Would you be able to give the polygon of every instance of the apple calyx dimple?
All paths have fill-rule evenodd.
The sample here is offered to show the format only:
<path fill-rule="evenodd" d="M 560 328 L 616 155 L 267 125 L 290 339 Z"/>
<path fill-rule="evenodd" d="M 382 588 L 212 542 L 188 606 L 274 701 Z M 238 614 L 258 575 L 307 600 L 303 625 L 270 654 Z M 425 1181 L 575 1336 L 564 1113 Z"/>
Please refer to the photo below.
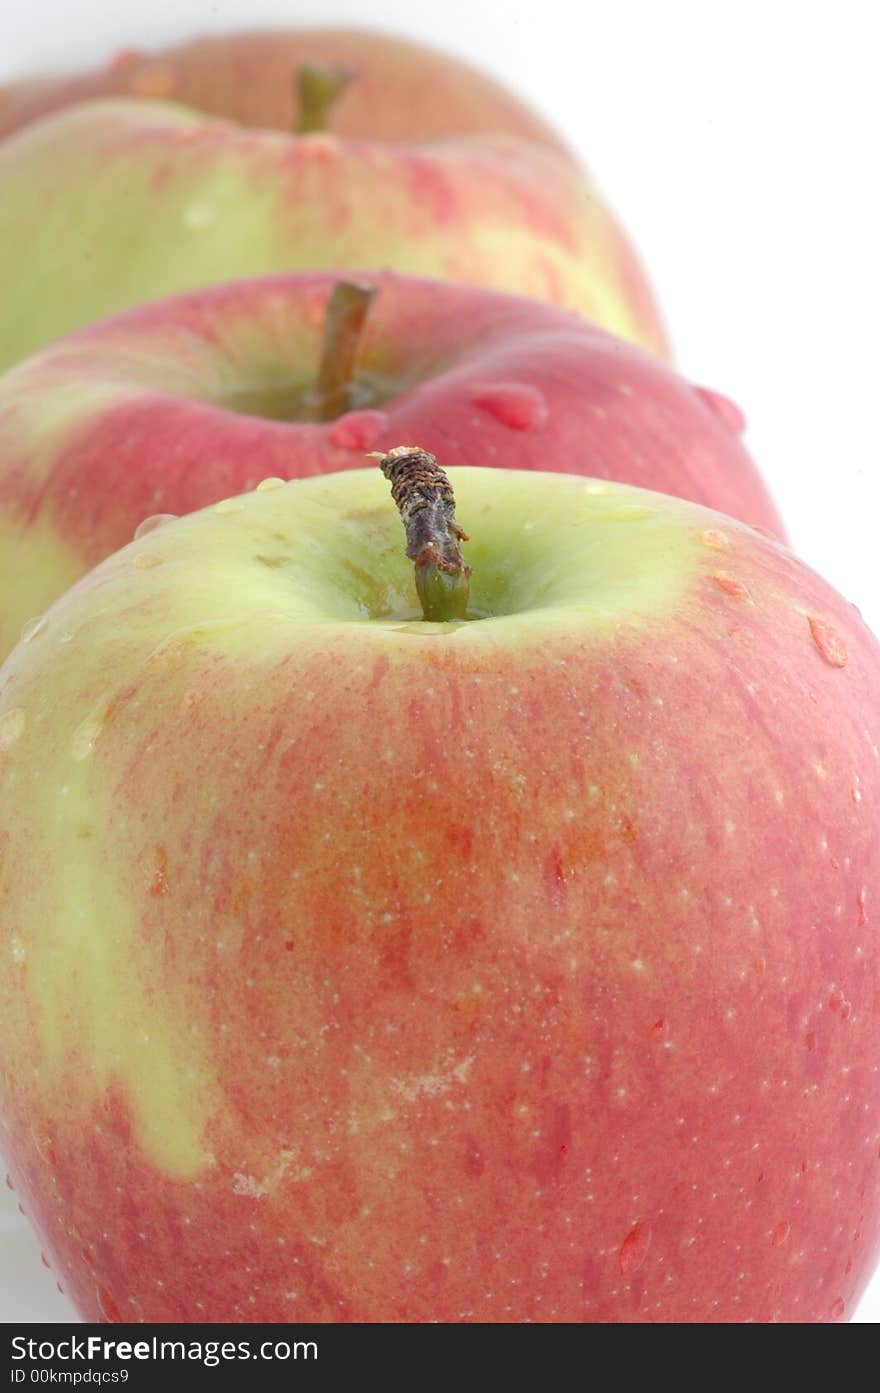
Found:
<path fill-rule="evenodd" d="M 455 500 L 449 479 L 434 455 L 418 446 L 398 446 L 387 452 L 372 452 L 367 457 L 378 461 L 384 475 L 392 484 L 392 497 L 400 512 L 407 536 L 406 555 L 414 561 L 416 587 L 425 620 L 432 622 L 460 621 L 466 619 L 471 569 L 464 561 L 459 543 L 470 539 L 455 519 Z"/>

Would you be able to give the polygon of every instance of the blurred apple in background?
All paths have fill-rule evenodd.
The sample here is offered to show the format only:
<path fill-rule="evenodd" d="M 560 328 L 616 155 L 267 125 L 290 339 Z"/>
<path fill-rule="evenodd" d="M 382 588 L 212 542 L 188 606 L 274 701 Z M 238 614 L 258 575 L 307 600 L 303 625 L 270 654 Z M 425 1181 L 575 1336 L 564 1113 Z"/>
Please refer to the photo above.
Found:
<path fill-rule="evenodd" d="M 508 468 L 557 469 L 623 480 L 704 502 L 779 534 L 782 523 L 739 437 L 742 421 L 735 407 L 717 394 L 693 387 L 655 358 L 612 337 L 572 314 L 534 301 L 459 286 L 387 276 L 373 277 L 378 293 L 366 322 L 345 338 L 345 308 L 325 333 L 325 313 L 334 278 L 312 274 L 217 287 L 132 312 L 60 341 L 0 379 L 0 658 L 12 647 L 22 629 L 82 573 L 128 540 L 149 515 L 187 512 L 254 486 L 261 474 L 295 477 L 351 467 L 365 452 L 415 438 L 453 464 L 481 461 Z M 328 364 L 336 390 L 319 402 L 314 393 Z"/>
<path fill-rule="evenodd" d="M 0 1106 L 16 1190 L 63 1285 L 86 1319 L 278 1321 L 841 1321 L 851 1312 L 876 1259 L 880 1219 L 880 958 L 876 944 L 880 867 L 880 650 L 851 607 L 783 547 L 716 513 L 667 497 L 580 477 L 466 469 L 450 471 L 468 543 L 473 623 L 422 623 L 400 529 L 380 473 L 357 471 L 262 489 L 162 526 L 112 557 L 66 594 L 4 664 L 0 681 Z"/>
<path fill-rule="evenodd" d="M 265 35 L 218 44 L 204 40 L 158 66 L 181 77 L 167 92 L 155 81 L 150 96 L 193 97 L 212 111 L 268 120 L 289 130 L 253 129 L 181 105 L 137 99 L 91 100 L 29 122 L 0 145 L 0 289 L 5 310 L 0 335 L 0 367 L 7 366 L 53 338 L 107 314 L 175 292 L 250 275 L 309 269 L 387 268 L 527 294 L 565 306 L 664 356 L 666 337 L 648 282 L 625 235 L 583 171 L 526 109 L 491 82 L 443 55 L 379 37 L 295 38 L 277 45 L 264 88 L 255 77 L 273 41 Z M 339 131 L 292 134 L 297 64 L 311 55 L 350 61 L 352 78 L 339 92 Z M 304 98 L 308 128 L 325 120 L 334 128 L 335 71 L 310 68 L 315 82 Z M 110 68 L 109 85 L 135 90 L 138 65 Z M 7 114 L 35 110 L 12 96 L 6 101 Z M 62 108 L 73 90 L 63 84 L 53 89 Z"/>
<path fill-rule="evenodd" d="M 300 123 L 303 112 L 295 75 L 304 67 L 314 65 L 347 70 L 352 77 L 328 116 L 328 128 L 338 135 L 357 139 L 411 143 L 474 134 L 506 134 L 541 143 L 563 153 L 567 149 L 557 132 L 497 80 L 448 53 L 390 34 L 353 30 L 308 28 L 304 29 L 267 29 L 220 35 L 202 35 L 156 53 L 132 48 L 121 50 L 103 64 L 81 74 L 55 74 L 13 81 L 0 89 L 0 137 L 71 104 L 101 97 L 128 97 L 167 100 L 249 127 L 293 132 Z"/>

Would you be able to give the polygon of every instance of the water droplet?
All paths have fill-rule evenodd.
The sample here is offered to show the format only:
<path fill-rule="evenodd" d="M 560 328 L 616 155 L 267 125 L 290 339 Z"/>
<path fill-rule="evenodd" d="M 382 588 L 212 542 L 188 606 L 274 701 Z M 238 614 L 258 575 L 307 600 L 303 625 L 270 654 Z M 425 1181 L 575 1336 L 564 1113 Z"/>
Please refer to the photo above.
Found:
<path fill-rule="evenodd" d="M 269 476 L 260 481 L 256 487 L 256 492 L 261 493 L 275 490 L 285 485 L 286 481 L 280 477 L 274 476 Z"/>
<path fill-rule="evenodd" d="M 748 588 L 734 576 L 727 572 L 717 572 L 711 577 L 715 584 L 723 591 L 732 597 L 752 603 L 752 599 Z"/>
<path fill-rule="evenodd" d="M 71 740 L 70 752 L 74 760 L 81 761 L 87 758 L 92 752 L 96 742 L 102 731 L 110 699 L 106 696 L 96 707 L 91 714 L 87 717 L 76 727 Z"/>
<path fill-rule="evenodd" d="M 41 1251 L 41 1262 L 44 1267 L 51 1270 L 51 1265 L 44 1251 Z"/>
<path fill-rule="evenodd" d="M 830 996 L 828 1005 L 830 1011 L 838 1013 L 843 1021 L 850 1017 L 852 1011 L 852 1007 L 851 1003 L 842 991 L 836 989 Z"/>
<path fill-rule="evenodd" d="M 216 503 L 214 507 L 215 514 L 226 515 L 243 511 L 244 507 L 243 501 L 239 498 L 227 498 Z"/>
<path fill-rule="evenodd" d="M 701 541 L 704 546 L 710 549 L 719 550 L 727 550 L 730 546 L 729 538 L 726 533 L 717 529 L 705 529 L 701 534 Z"/>
<path fill-rule="evenodd" d="M 592 481 L 584 486 L 584 492 L 592 496 L 606 496 L 612 493 L 612 488 L 608 483 L 601 481 Z"/>
<path fill-rule="evenodd" d="M 144 536 L 162 526 L 166 523 L 170 521 L 176 520 L 177 515 L 166 513 L 159 513 L 145 518 L 136 528 L 133 535 L 134 540 L 138 540 Z"/>
<path fill-rule="evenodd" d="M 667 1023 L 664 1017 L 659 1017 L 653 1024 L 651 1028 L 651 1034 L 654 1039 L 659 1039 L 665 1036 L 667 1032 Z"/>
<path fill-rule="evenodd" d="M 515 430 L 537 429 L 545 424 L 549 414 L 546 399 L 540 390 L 530 385 L 514 382 L 500 382 L 477 389 L 472 398 L 473 403 L 503 425 Z"/>
<path fill-rule="evenodd" d="M 377 410 L 364 409 L 347 413 L 339 418 L 333 425 L 330 434 L 330 440 L 333 445 L 346 450 L 355 451 L 367 450 L 374 444 L 388 423 L 387 413 Z"/>
<path fill-rule="evenodd" d="M 24 731 L 26 723 L 26 714 L 23 708 L 11 708 L 0 716 L 0 752 L 9 749 L 20 738 Z"/>
<path fill-rule="evenodd" d="M 20 639 L 22 643 L 28 643 L 38 636 L 46 626 L 48 618 L 44 615 L 26 621 L 21 630 Z"/>
<path fill-rule="evenodd" d="M 729 398 L 720 393 L 705 387 L 697 386 L 693 389 L 707 407 L 736 435 L 742 435 L 746 427 L 746 418 L 741 408 Z"/>
<path fill-rule="evenodd" d="M 770 1240 L 773 1247 L 782 1246 L 787 1240 L 791 1231 L 791 1226 L 786 1222 L 779 1222 L 772 1231 Z"/>
<path fill-rule="evenodd" d="M 160 554 L 145 552 L 137 554 L 133 560 L 133 566 L 138 569 L 149 569 L 163 564 L 164 559 Z"/>
<path fill-rule="evenodd" d="M 6 1172 L 5 1181 L 6 1187 L 13 1192 L 15 1191 L 15 1187 L 10 1174 Z"/>
<path fill-rule="evenodd" d="M 103 1315 L 108 1322 L 115 1323 L 121 1323 L 123 1320 L 120 1310 L 107 1289 L 102 1286 L 98 1286 L 96 1292 L 99 1306 Z"/>
<path fill-rule="evenodd" d="M 645 1261 L 652 1239 L 652 1230 L 649 1222 L 644 1219 L 635 1224 L 623 1241 L 618 1254 L 620 1270 L 623 1275 L 628 1275 L 639 1269 Z"/>
<path fill-rule="evenodd" d="M 815 616 L 809 615 L 808 621 L 811 634 L 814 644 L 820 654 L 830 666 L 841 668 L 846 665 L 848 658 L 847 650 L 841 638 L 837 632 L 831 625 Z"/>
<path fill-rule="evenodd" d="M 833 1320 L 838 1320 L 843 1317 L 845 1310 L 845 1302 L 842 1298 L 838 1297 L 831 1306 L 830 1315 Z"/>

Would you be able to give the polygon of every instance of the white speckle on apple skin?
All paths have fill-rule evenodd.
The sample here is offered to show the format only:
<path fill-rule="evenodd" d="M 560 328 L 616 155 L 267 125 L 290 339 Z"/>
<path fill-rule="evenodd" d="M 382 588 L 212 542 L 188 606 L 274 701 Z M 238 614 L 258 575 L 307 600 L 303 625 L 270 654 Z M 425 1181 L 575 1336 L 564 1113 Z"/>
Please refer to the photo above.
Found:
<path fill-rule="evenodd" d="M 203 200 L 198 200 L 187 205 L 182 216 L 182 221 L 187 228 L 197 231 L 209 227 L 217 220 L 217 209 L 215 205 Z"/>

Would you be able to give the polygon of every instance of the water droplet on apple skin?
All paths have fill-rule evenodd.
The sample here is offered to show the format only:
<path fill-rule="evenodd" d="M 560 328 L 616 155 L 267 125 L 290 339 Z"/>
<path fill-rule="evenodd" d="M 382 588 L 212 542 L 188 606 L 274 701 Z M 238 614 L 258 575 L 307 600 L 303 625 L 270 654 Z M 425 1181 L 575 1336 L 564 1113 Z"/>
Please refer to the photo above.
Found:
<path fill-rule="evenodd" d="M 831 1306 L 830 1314 L 832 1320 L 839 1321 L 843 1316 L 845 1312 L 845 1302 L 842 1298 L 838 1297 Z"/>
<path fill-rule="evenodd" d="M 20 641 L 25 644 L 32 641 L 45 629 L 47 622 L 47 617 L 44 615 L 26 621 L 22 628 L 20 636 Z"/>
<path fill-rule="evenodd" d="M 143 552 L 137 554 L 133 560 L 133 566 L 137 569 L 142 570 L 154 568 L 163 564 L 164 559 L 160 554 Z"/>
<path fill-rule="evenodd" d="M 727 534 L 718 529 L 711 528 L 704 530 L 701 534 L 701 542 L 706 548 L 714 550 L 727 550 L 730 546 L 730 542 Z"/>
<path fill-rule="evenodd" d="M 287 481 L 277 476 L 269 476 L 260 481 L 256 486 L 256 493 L 262 493 L 276 490 L 284 486 Z"/>
<path fill-rule="evenodd" d="M 780 1222 L 775 1227 L 772 1232 L 770 1241 L 772 1246 L 777 1247 L 782 1246 L 787 1240 L 790 1235 L 791 1227 L 789 1223 L 785 1222 Z"/>
<path fill-rule="evenodd" d="M 348 412 L 340 417 L 332 424 L 329 434 L 331 444 L 347 451 L 357 452 L 367 450 L 373 446 L 388 424 L 388 414 L 382 411 L 369 409 Z"/>
<path fill-rule="evenodd" d="M 119 1308 L 107 1289 L 100 1285 L 96 1290 L 98 1304 L 104 1320 L 110 1323 L 121 1323 L 123 1318 Z"/>
<path fill-rule="evenodd" d="M 238 498 L 227 498 L 218 502 L 214 506 L 214 513 L 222 516 L 234 514 L 243 511 L 244 507 L 243 501 Z"/>
<path fill-rule="evenodd" d="M 5 1179 L 5 1183 L 7 1188 L 14 1193 L 15 1191 L 15 1186 L 10 1174 L 6 1172 Z"/>
<path fill-rule="evenodd" d="M 741 408 L 729 398 L 718 392 L 702 386 L 695 386 L 694 390 L 698 396 L 714 415 L 718 419 L 735 435 L 740 436 L 745 432 L 747 421 Z"/>
<path fill-rule="evenodd" d="M 833 626 L 813 615 L 809 615 L 808 622 L 811 636 L 815 647 L 824 660 L 831 666 L 837 668 L 843 668 L 848 660 L 848 654 L 844 642 Z"/>
<path fill-rule="evenodd" d="M 640 1268 L 643 1264 L 647 1255 L 652 1239 L 652 1230 L 649 1221 L 641 1220 L 636 1223 L 624 1239 L 619 1250 L 618 1259 L 621 1273 L 625 1276 L 629 1276 Z"/>
<path fill-rule="evenodd" d="M 71 757 L 78 762 L 82 762 L 92 754 L 95 745 L 103 729 L 109 702 L 108 698 L 104 697 L 87 717 L 78 724 L 73 733 L 70 746 Z"/>
<path fill-rule="evenodd" d="M 726 594 L 736 599 L 742 600 L 748 603 L 753 603 L 751 595 L 747 587 L 735 577 L 728 572 L 720 571 L 713 574 L 712 579 L 716 586 Z"/>
<path fill-rule="evenodd" d="M 841 1020 L 848 1020 L 852 1012 L 852 1007 L 851 1003 L 842 991 L 836 990 L 831 993 L 828 1004 L 828 1009 L 840 1016 Z"/>
<path fill-rule="evenodd" d="M 0 753 L 10 749 L 23 735 L 26 725 L 26 714 L 23 708 L 17 707 L 9 710 L 0 717 Z"/>
<path fill-rule="evenodd" d="M 475 389 L 472 398 L 473 404 L 504 426 L 519 431 L 539 429 L 546 424 L 550 412 L 543 393 L 533 385 L 514 382 L 500 382 Z"/>
<path fill-rule="evenodd" d="M 138 540 L 144 536 L 162 526 L 167 522 L 176 520 L 177 515 L 166 513 L 159 513 L 145 518 L 136 528 L 133 535 L 133 540 Z"/>

